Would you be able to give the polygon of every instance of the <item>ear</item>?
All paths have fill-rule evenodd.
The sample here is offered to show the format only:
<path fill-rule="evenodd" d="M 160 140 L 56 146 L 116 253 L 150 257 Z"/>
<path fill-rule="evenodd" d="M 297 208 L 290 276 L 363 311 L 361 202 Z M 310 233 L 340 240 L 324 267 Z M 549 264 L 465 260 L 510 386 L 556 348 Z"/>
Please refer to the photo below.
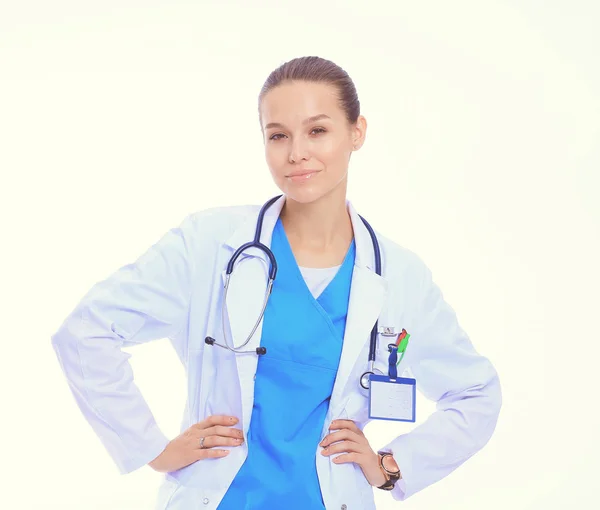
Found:
<path fill-rule="evenodd" d="M 355 124 L 352 128 L 352 145 L 354 150 L 360 149 L 364 143 L 366 137 L 367 123 L 366 118 L 360 114 Z"/>

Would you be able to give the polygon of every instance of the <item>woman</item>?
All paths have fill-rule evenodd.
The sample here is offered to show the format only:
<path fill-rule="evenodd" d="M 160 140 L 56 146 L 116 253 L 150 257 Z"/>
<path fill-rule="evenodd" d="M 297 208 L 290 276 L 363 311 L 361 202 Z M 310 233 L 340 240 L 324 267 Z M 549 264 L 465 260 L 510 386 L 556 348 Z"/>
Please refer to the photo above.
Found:
<path fill-rule="evenodd" d="M 420 257 L 378 234 L 375 240 L 346 197 L 348 166 L 351 154 L 363 145 L 367 128 L 351 78 L 334 63 L 314 56 L 288 61 L 269 76 L 259 96 L 259 114 L 268 168 L 283 195 L 264 208 L 260 241 L 272 251 L 278 270 L 264 309 L 266 283 L 274 262 L 260 249 L 248 248 L 237 258 L 231 279 L 225 271 L 237 248 L 253 240 L 261 207 L 232 207 L 198 211 L 171 230 L 133 264 L 126 265 L 91 289 L 53 337 L 53 344 L 78 404 L 123 474 L 147 464 L 165 475 L 156 509 L 363 509 L 374 509 L 373 486 L 389 490 L 395 500 L 403 500 L 449 474 L 486 444 L 493 432 L 502 403 L 498 375 L 489 361 L 475 350 Z M 171 440 L 163 436 L 135 383 L 123 347 L 169 336 L 188 373 L 188 397 L 181 435 Z M 418 389 L 437 403 L 437 411 L 419 426 L 379 448 L 369 444 L 361 430 L 370 420 L 369 393 L 358 383 L 369 368 L 387 376 L 387 386 L 413 379 L 397 379 L 396 366 L 416 378 Z M 399 332 L 411 343 L 398 363 L 394 343 Z M 381 254 L 381 276 L 376 273 L 376 240 Z M 376 354 L 374 366 L 367 365 L 371 352 Z M 378 343 L 371 349 L 371 330 Z"/>

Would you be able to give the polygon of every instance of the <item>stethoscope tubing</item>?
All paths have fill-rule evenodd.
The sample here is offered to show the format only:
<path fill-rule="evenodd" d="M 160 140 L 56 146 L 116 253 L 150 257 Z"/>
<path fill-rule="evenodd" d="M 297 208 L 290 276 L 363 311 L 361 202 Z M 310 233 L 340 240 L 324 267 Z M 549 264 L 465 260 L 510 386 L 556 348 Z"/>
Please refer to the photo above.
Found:
<path fill-rule="evenodd" d="M 255 353 L 261 355 L 266 353 L 264 346 L 253 350 L 240 350 L 248 344 L 257 329 L 264 315 L 277 273 L 277 264 L 274 254 L 267 246 L 260 242 L 265 213 L 282 195 L 278 195 L 269 200 L 262 206 L 257 219 L 254 240 L 239 247 L 234 253 L 227 264 L 223 300 L 221 306 L 221 315 L 224 341 L 225 345 L 219 343 L 209 336 L 205 340 L 207 344 L 225 348 L 235 353 Z M 225 312 L 226 300 L 231 276 L 236 262 L 242 253 L 251 248 L 256 248 L 264 252 L 270 261 L 269 279 L 261 311 L 255 324 L 244 343 L 238 347 L 230 347 L 227 339 L 225 319 Z M 368 375 L 374 373 L 374 365 L 376 358 L 376 352 L 378 328 L 377 320 L 370 334 L 370 341 L 368 359 L 368 371 L 363 373 L 360 379 L 360 386 L 368 390 L 363 383 Z M 372 241 L 375 263 L 375 273 L 381 277 L 381 256 L 380 247 L 375 232 L 365 218 L 359 216 L 369 233 Z"/>

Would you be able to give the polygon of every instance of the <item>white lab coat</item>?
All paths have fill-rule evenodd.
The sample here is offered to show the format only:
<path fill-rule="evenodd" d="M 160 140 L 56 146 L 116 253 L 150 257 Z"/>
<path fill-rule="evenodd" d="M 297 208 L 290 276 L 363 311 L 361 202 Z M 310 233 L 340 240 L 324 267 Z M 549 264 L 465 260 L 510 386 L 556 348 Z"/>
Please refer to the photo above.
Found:
<path fill-rule="evenodd" d="M 124 266 L 89 291 L 52 337 L 52 343 L 79 407 L 122 473 L 128 473 L 148 463 L 160 454 L 170 440 L 161 431 L 134 381 L 128 353 L 120 348 L 168 337 L 186 369 L 188 394 L 181 431 L 213 414 L 234 415 L 241 419 L 237 426 L 247 433 L 253 405 L 253 389 L 257 355 L 234 355 L 225 349 L 204 344 L 208 335 L 222 342 L 221 302 L 226 264 L 236 248 L 253 239 L 259 206 L 235 206 L 194 212 L 168 232 L 133 263 Z M 412 338 L 398 372 L 416 377 L 418 390 L 437 403 L 437 410 L 422 423 L 385 445 L 372 444 L 373 449 L 392 451 L 404 477 L 390 493 L 396 501 L 405 499 L 449 474 L 488 442 L 495 428 L 502 401 L 498 375 L 489 360 L 477 353 L 420 257 L 378 234 L 382 257 L 383 278 L 375 274 L 371 238 L 351 203 L 347 202 L 356 242 L 356 256 L 341 360 L 321 437 L 325 437 L 333 419 L 351 419 L 362 429 L 368 422 L 367 397 L 359 391 L 358 380 L 367 367 L 370 332 L 378 317 L 380 327 L 406 328 Z M 155 510 L 215 509 L 247 456 L 246 441 L 224 458 L 202 460 L 164 476 Z M 224 322 L 236 346 L 244 342 L 256 320 L 264 298 L 268 266 L 266 257 L 257 249 L 246 251 L 232 276 Z M 356 463 L 335 464 L 315 450 L 318 475 L 326 509 L 374 510 L 373 490 Z M 261 241 L 269 246 L 273 228 L 285 201 L 283 196 L 267 211 Z M 376 367 L 387 373 L 387 337 L 379 336 Z M 260 326 L 245 349 L 254 349 L 261 340 Z"/>

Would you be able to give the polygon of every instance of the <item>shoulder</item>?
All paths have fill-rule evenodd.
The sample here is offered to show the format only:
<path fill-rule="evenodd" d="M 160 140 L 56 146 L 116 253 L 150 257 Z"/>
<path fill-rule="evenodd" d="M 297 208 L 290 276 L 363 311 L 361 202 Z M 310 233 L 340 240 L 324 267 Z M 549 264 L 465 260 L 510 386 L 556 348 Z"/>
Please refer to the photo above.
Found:
<path fill-rule="evenodd" d="M 433 286 L 433 277 L 430 269 L 422 257 L 411 249 L 379 233 L 377 235 L 381 247 L 383 275 L 388 284 L 389 297 L 393 301 L 397 300 L 407 307 L 415 307 L 413 311 L 417 313 L 418 308 L 430 293 Z"/>
<path fill-rule="evenodd" d="M 428 270 L 426 265 L 422 258 L 416 252 L 380 233 L 376 232 L 382 254 L 382 264 L 385 270 L 391 277 L 400 278 L 421 279 L 426 271 Z"/>
<path fill-rule="evenodd" d="M 420 327 L 423 308 L 427 303 L 426 298 L 431 288 L 432 279 L 430 270 L 421 256 L 414 251 L 387 237 L 378 234 L 382 257 L 383 275 L 387 283 L 387 292 L 389 305 L 397 314 L 402 315 L 405 328 L 412 333 Z"/>
<path fill-rule="evenodd" d="M 183 223 L 185 224 L 189 234 L 198 239 L 220 241 L 227 239 L 240 225 L 247 221 L 257 213 L 260 209 L 260 205 L 238 205 L 234 206 L 226 206 L 210 208 L 194 211 L 187 215 Z"/>
<path fill-rule="evenodd" d="M 195 222 L 205 222 L 209 220 L 212 222 L 216 222 L 224 224 L 240 222 L 247 218 L 248 215 L 260 209 L 260 205 L 235 205 L 233 206 L 225 206 L 209 208 L 195 211 L 189 215 L 193 218 Z"/>

